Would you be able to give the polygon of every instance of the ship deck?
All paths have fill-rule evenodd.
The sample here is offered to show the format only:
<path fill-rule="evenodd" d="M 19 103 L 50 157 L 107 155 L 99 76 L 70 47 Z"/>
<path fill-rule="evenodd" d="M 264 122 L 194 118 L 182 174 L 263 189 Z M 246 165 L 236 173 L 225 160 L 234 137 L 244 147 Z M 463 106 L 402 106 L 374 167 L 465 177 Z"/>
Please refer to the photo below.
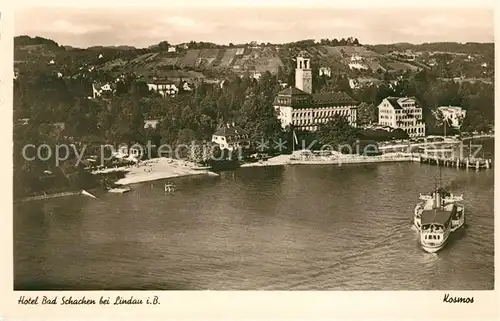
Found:
<path fill-rule="evenodd" d="M 436 224 L 444 225 L 450 218 L 454 213 L 456 210 L 456 206 L 453 206 L 451 210 L 435 209 L 428 210 L 424 210 L 421 215 L 421 225 Z"/>

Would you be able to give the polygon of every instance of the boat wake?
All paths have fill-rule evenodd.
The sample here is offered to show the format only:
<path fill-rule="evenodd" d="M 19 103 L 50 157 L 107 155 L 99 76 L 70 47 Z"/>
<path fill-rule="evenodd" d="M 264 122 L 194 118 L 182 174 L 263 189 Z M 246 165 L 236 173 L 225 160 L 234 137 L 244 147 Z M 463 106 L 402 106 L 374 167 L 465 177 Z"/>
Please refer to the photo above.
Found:
<path fill-rule="evenodd" d="M 420 263 L 423 264 L 433 263 L 439 260 L 440 258 L 437 252 L 433 253 L 425 252 L 427 251 L 422 251 L 422 255 L 419 258 Z"/>

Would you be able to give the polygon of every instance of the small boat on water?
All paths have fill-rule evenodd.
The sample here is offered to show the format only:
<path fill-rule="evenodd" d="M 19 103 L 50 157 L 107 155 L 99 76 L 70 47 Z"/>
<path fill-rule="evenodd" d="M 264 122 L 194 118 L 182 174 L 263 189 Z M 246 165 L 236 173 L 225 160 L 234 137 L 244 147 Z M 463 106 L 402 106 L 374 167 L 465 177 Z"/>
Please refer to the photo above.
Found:
<path fill-rule="evenodd" d="M 431 194 L 425 195 L 421 194 L 419 198 L 424 201 L 416 205 L 414 212 L 414 224 L 420 235 L 420 242 L 421 246 L 426 252 L 433 253 L 438 251 L 446 245 L 449 235 L 464 226 L 465 222 L 465 206 L 459 202 L 463 201 L 463 196 L 457 196 L 450 193 L 442 188 L 436 188 Z"/>
<path fill-rule="evenodd" d="M 211 166 L 203 166 L 202 165 L 198 166 L 192 167 L 193 170 L 201 170 L 199 171 L 206 170 L 210 170 L 211 168 Z"/>
<path fill-rule="evenodd" d="M 108 192 L 115 193 L 125 193 L 130 191 L 132 189 L 129 187 L 116 187 L 108 189 Z"/>

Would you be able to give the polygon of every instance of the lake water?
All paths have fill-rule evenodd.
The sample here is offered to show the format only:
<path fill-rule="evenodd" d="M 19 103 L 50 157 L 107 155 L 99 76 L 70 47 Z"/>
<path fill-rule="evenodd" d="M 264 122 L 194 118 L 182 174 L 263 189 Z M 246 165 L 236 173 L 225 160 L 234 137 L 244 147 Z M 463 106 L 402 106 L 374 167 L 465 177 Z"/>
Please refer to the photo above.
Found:
<path fill-rule="evenodd" d="M 99 200 L 78 196 L 15 205 L 14 218 L 14 287 L 18 290 L 49 290 L 148 289 L 195 290 L 200 289 L 223 290 L 486 290 L 494 288 L 494 171 L 469 171 L 446 168 L 442 170 L 443 183 L 450 185 L 453 193 L 464 194 L 468 227 L 452 237 L 446 247 L 436 254 L 428 254 L 419 248 L 417 232 L 411 227 L 413 209 L 420 193 L 429 192 L 434 186 L 437 167 L 412 163 L 392 163 L 367 165 L 301 165 L 281 167 L 246 168 L 222 173 L 220 177 L 197 176 L 174 179 L 178 189 L 174 194 L 165 195 L 162 181 L 132 185 L 132 191 L 126 194 L 99 193 Z M 492 153 L 492 141 L 487 141 L 487 155 Z"/>

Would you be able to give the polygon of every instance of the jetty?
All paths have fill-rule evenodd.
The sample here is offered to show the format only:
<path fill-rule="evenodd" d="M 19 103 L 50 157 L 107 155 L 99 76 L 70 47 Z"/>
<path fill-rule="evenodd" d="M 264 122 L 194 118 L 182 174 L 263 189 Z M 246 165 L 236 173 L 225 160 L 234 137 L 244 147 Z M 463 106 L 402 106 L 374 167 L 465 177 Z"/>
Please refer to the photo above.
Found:
<path fill-rule="evenodd" d="M 45 194 L 27 197 L 21 199 L 14 202 L 15 203 L 21 203 L 35 201 L 40 200 L 44 200 L 68 196 L 72 196 L 82 194 L 82 192 L 80 191 L 73 191 L 71 192 L 64 192 L 49 194 Z"/>
<path fill-rule="evenodd" d="M 435 155 L 428 155 L 422 154 L 418 156 L 419 163 L 422 163 L 440 166 L 449 167 L 455 167 L 461 169 L 476 169 L 474 170 L 490 169 L 492 166 L 492 160 L 490 159 L 479 158 L 467 157 L 439 156 Z"/>

